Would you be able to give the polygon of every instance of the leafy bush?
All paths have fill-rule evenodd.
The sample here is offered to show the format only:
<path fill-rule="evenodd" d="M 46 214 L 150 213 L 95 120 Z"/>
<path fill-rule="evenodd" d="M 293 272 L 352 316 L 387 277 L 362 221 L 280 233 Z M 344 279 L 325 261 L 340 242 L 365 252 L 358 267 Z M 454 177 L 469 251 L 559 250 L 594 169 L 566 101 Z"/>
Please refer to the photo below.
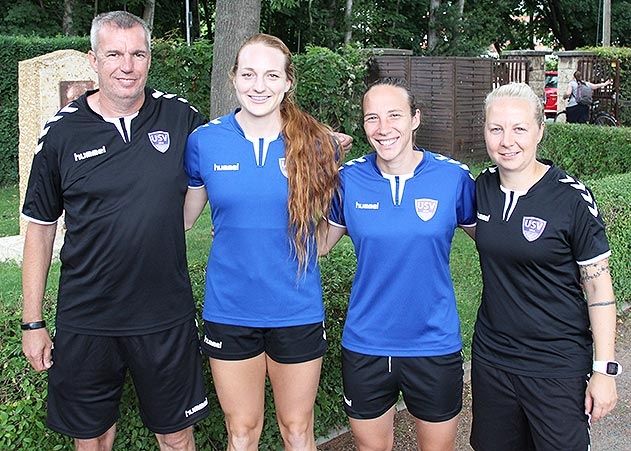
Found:
<path fill-rule="evenodd" d="M 366 87 L 365 82 L 369 55 L 365 50 L 352 46 L 344 46 L 337 52 L 321 47 L 308 47 L 305 54 L 296 55 L 294 59 L 297 72 L 297 99 L 302 108 L 324 123 L 339 131 L 346 133 L 354 137 L 354 143 L 351 155 L 346 156 L 348 160 L 365 154 L 368 150 L 368 145 L 365 140 L 362 125 L 362 116 L 361 99 Z"/>
<path fill-rule="evenodd" d="M 617 303 L 619 307 L 624 303 L 631 303 L 631 194 L 631 173 L 610 176 L 587 183 L 594 193 L 599 208 L 607 225 L 607 233 L 612 253 L 609 260 L 611 268 L 615 294 L 617 299 Z"/>
<path fill-rule="evenodd" d="M 631 171 L 631 128 L 623 127 L 606 127 L 581 124 L 547 124 L 544 138 L 539 147 L 539 153 L 541 157 L 549 159 L 572 175 L 581 179 L 592 179 Z"/>
<path fill-rule="evenodd" d="M 154 40 L 152 47 L 152 63 L 148 82 L 148 86 L 165 92 L 174 93 L 182 96 L 208 117 L 210 106 L 210 78 L 213 52 L 212 45 L 209 41 L 203 40 L 194 41 L 190 47 L 180 40 Z"/>

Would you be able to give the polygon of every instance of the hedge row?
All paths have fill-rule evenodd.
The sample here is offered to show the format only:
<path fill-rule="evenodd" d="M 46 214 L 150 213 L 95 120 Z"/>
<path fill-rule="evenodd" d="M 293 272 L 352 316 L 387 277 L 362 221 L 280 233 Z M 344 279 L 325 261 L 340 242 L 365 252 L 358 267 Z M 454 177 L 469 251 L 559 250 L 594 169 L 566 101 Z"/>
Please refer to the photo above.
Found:
<path fill-rule="evenodd" d="M 594 194 L 600 211 L 607 225 L 607 234 L 612 252 L 610 263 L 614 286 L 614 291 L 619 308 L 622 304 L 631 304 L 631 193 L 631 172 L 624 174 L 612 175 L 604 178 L 587 182 Z"/>
<path fill-rule="evenodd" d="M 309 48 L 305 54 L 296 55 L 295 60 L 299 80 L 297 91 L 298 101 L 317 118 L 337 129 L 353 135 L 358 143 L 363 142 L 363 133 L 359 128 L 361 123 L 360 97 L 363 92 L 367 57 L 367 53 L 357 47 L 347 46 L 335 52 L 325 48 L 315 47 Z M 18 130 L 17 126 L 18 108 L 18 62 L 61 49 L 73 49 L 85 52 L 89 49 L 89 38 L 33 38 L 0 36 L 0 186 L 18 182 Z M 212 64 L 212 44 L 208 41 L 196 41 L 190 47 L 178 40 L 154 40 L 152 52 L 152 65 L 149 76 L 148 85 L 160 90 L 181 95 L 207 115 L 210 108 L 210 76 Z M 353 153 L 358 155 L 366 151 L 367 145 L 360 145 L 354 147 Z"/>
<path fill-rule="evenodd" d="M 544 138 L 539 148 L 539 156 L 549 159 L 572 175 L 581 179 L 594 179 L 613 174 L 631 172 L 631 127 L 606 127 L 582 124 L 547 124 Z"/>

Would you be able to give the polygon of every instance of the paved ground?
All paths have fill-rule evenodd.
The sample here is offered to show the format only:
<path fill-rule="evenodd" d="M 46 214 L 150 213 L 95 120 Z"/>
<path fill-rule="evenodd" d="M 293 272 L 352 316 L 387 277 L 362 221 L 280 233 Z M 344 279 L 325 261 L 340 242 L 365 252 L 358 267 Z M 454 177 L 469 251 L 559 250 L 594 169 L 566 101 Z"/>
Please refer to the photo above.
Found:
<path fill-rule="evenodd" d="M 616 408 L 609 416 L 592 426 L 592 446 L 591 451 L 631 451 L 631 310 L 627 309 L 625 314 L 619 318 L 616 356 L 625 371 L 617 378 L 617 386 L 619 399 Z M 395 442 L 394 451 L 410 451 L 417 450 L 415 433 L 413 420 L 405 409 L 396 415 L 395 424 Z M 471 399 L 469 383 L 466 382 L 464 392 L 464 405 L 460 421 L 456 445 L 456 451 L 472 451 L 468 443 L 471 421 Z M 353 443 L 351 433 L 348 432 L 318 446 L 319 451 L 352 451 L 356 449 Z"/>

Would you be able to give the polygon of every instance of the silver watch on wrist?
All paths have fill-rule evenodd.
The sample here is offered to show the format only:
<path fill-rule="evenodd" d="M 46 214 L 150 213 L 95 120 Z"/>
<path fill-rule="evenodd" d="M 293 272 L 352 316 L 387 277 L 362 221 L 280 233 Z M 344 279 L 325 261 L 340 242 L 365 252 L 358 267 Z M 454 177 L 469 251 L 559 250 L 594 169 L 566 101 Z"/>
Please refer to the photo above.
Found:
<path fill-rule="evenodd" d="M 613 377 L 616 377 L 622 373 L 622 367 L 619 362 L 615 361 L 593 361 L 592 371 L 597 372 Z"/>

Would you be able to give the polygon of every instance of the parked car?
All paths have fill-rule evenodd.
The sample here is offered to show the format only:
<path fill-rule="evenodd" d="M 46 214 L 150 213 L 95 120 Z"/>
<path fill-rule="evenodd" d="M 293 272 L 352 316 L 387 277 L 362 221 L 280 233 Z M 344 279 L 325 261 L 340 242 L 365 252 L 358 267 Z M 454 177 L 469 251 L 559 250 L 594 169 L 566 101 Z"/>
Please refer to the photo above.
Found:
<path fill-rule="evenodd" d="M 545 99 L 545 103 L 544 110 L 546 118 L 555 118 L 557 112 L 558 90 L 558 71 L 545 71 L 545 83 L 544 87 Z"/>

